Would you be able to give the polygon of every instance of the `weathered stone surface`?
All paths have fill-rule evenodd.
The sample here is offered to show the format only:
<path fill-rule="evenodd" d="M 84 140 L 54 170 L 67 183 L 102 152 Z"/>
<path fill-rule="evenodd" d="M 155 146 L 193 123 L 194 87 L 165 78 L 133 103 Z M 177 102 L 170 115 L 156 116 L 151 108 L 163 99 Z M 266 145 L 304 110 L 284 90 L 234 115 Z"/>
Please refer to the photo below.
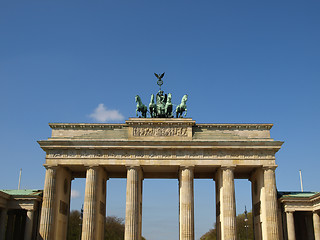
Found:
<path fill-rule="evenodd" d="M 276 192 L 274 174 L 275 162 L 275 153 L 281 148 L 282 142 L 270 139 L 270 130 L 273 124 L 197 124 L 190 118 L 167 119 L 155 118 L 131 118 L 124 124 L 50 124 L 52 135 L 48 140 L 39 141 L 40 146 L 46 153 L 46 166 L 58 166 L 59 179 L 53 173 L 46 178 L 43 215 L 40 228 L 45 239 L 50 239 L 51 224 L 59 219 L 64 222 L 66 218 L 64 212 L 65 207 L 59 212 L 52 210 L 52 205 L 62 201 L 62 206 L 68 206 L 70 198 L 70 191 L 63 193 L 53 189 L 63 189 L 63 184 L 61 180 L 66 178 L 68 187 L 72 177 L 87 177 L 82 239 L 101 239 L 102 233 L 103 219 L 96 216 L 103 216 L 105 212 L 105 195 L 100 193 L 101 181 L 106 181 L 104 173 L 110 178 L 115 177 L 127 177 L 127 191 L 125 233 L 125 240 L 141 240 L 142 184 L 142 178 L 174 178 L 180 180 L 180 239 L 189 240 L 194 240 L 193 178 L 208 178 L 216 180 L 217 192 L 217 221 L 218 235 L 220 239 L 236 239 L 234 182 L 234 178 L 247 178 L 252 181 L 256 239 L 275 239 L 278 234 L 275 196 Z M 55 228 L 60 235 L 56 239 L 64 239 L 64 227 Z"/>
<path fill-rule="evenodd" d="M 192 166 L 181 166 L 179 174 L 179 208 L 180 206 L 179 214 L 180 212 L 179 221 L 179 232 L 180 240 L 194 240 L 194 186 L 193 188 L 194 173 L 193 175 L 194 167 Z"/>
<path fill-rule="evenodd" d="M 126 210 L 125 233 L 125 240 L 141 240 L 141 228 L 142 208 L 141 210 L 142 204 L 142 172 L 140 167 L 136 166 L 127 166 L 127 180 L 126 203 Z"/>
<path fill-rule="evenodd" d="M 56 184 L 55 185 L 56 179 L 56 168 L 52 167 L 49 167 L 46 171 L 43 200 L 42 207 L 40 226 L 39 232 L 42 239 L 50 240 L 53 239 L 54 215 L 55 194 Z"/>
<path fill-rule="evenodd" d="M 102 167 L 96 166 L 88 166 L 86 173 L 86 183 L 84 205 L 83 220 L 82 235 L 82 239 L 86 240 L 95 239 L 104 239 L 104 230 L 106 210 L 106 181 L 107 179 L 105 171 Z"/>
<path fill-rule="evenodd" d="M 293 212 L 286 212 L 287 222 L 287 226 L 288 240 L 295 240 L 296 238 L 295 239 L 295 234 L 294 219 Z"/>

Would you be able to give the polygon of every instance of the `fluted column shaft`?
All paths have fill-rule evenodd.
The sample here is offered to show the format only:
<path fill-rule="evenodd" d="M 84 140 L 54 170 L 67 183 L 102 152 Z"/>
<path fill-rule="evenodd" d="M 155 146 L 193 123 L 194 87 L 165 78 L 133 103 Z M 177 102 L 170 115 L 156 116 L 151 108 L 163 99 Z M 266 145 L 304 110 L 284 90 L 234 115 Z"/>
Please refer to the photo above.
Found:
<path fill-rule="evenodd" d="M 180 199 L 179 210 L 180 214 L 179 218 L 179 222 L 180 226 L 179 231 L 180 240 L 194 240 L 194 189 L 193 185 L 194 177 L 194 172 L 193 167 L 181 167 L 179 174 L 179 201 Z"/>
<path fill-rule="evenodd" d="M 295 234 L 294 217 L 293 212 L 286 212 L 287 226 L 287 228 L 288 240 L 293 240 L 297 239 L 295 238 Z"/>
<path fill-rule="evenodd" d="M 34 211 L 32 210 L 28 210 L 27 213 L 25 227 L 24 240 L 31 240 L 32 236 L 33 225 L 33 221 Z"/>
<path fill-rule="evenodd" d="M 13 239 L 19 239 L 23 238 L 22 227 L 22 223 L 23 213 L 20 209 L 16 214 L 15 216 L 14 225 Z"/>
<path fill-rule="evenodd" d="M 13 235 L 14 223 L 14 214 L 12 212 L 8 212 L 7 228 L 6 231 L 6 240 L 12 240 Z"/>
<path fill-rule="evenodd" d="M 142 173 L 140 167 L 136 166 L 128 166 L 127 169 L 127 178 L 126 201 L 126 207 L 125 230 L 125 240 L 140 240 L 141 238 L 140 220 L 141 216 L 140 211 L 141 211 L 140 206 L 142 182 Z"/>
<path fill-rule="evenodd" d="M 7 209 L 4 208 L 0 210 L 0 240 L 4 240 L 5 236 L 5 229 L 6 223 L 7 213 Z"/>
<path fill-rule="evenodd" d="M 222 219 L 223 227 L 223 236 L 222 236 L 224 240 L 235 240 L 236 238 L 236 206 L 235 199 L 234 176 L 234 167 L 222 167 L 221 172 L 222 170 L 222 178 L 223 184 L 222 182 L 223 189 L 221 207 L 223 212 L 222 213 L 223 221 Z"/>
<path fill-rule="evenodd" d="M 265 167 L 264 169 L 263 167 L 264 173 L 264 177 L 265 199 L 265 211 L 266 231 L 267 240 L 278 240 L 279 238 L 278 220 L 277 209 L 277 194 L 275 176 L 275 167 Z"/>
<path fill-rule="evenodd" d="M 318 213 L 317 212 L 313 212 L 313 220 L 314 230 L 315 240 L 320 240 L 320 218 Z"/>
<path fill-rule="evenodd" d="M 56 168 L 54 167 L 48 167 L 46 171 L 45 182 L 44 187 L 43 198 L 41 214 L 40 227 L 39 231 L 40 235 L 40 238 L 44 240 L 48 240 L 53 239 L 53 234 L 54 220 L 53 222 L 54 216 L 54 202 L 56 175 Z"/>
<path fill-rule="evenodd" d="M 97 167 L 90 167 L 87 169 L 86 176 L 86 185 L 85 190 L 84 209 L 83 215 L 82 236 L 81 240 L 88 240 L 95 239 L 95 229 L 97 224 L 95 220 L 96 220 L 96 208 L 96 197 L 97 175 L 97 171 L 98 171 Z"/>

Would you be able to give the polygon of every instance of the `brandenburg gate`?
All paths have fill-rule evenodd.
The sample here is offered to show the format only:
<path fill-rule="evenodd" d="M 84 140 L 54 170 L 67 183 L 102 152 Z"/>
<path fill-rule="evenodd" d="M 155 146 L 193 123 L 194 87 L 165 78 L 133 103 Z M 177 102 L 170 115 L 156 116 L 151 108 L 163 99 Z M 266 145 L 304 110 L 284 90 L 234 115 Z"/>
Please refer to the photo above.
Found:
<path fill-rule="evenodd" d="M 176 108 L 178 118 L 168 117 L 166 110 L 159 108 L 162 93 L 157 93 L 157 111 L 153 118 L 131 118 L 122 124 L 83 124 L 57 123 L 49 124 L 52 129 L 52 135 L 48 140 L 39 141 L 40 146 L 46 153 L 46 160 L 45 165 L 46 171 L 43 200 L 40 224 L 40 233 L 41 239 L 50 240 L 61 240 L 66 239 L 70 201 L 71 182 L 73 178 L 86 178 L 82 235 L 82 240 L 103 240 L 106 211 L 106 188 L 107 180 L 111 178 L 127 178 L 126 197 L 125 240 L 141 240 L 142 212 L 143 208 L 142 197 L 143 179 L 150 178 L 170 178 L 179 180 L 179 240 L 194 240 L 194 179 L 200 178 L 211 179 L 215 181 L 216 191 L 216 213 L 217 239 L 225 240 L 236 239 L 236 201 L 234 187 L 234 179 L 250 179 L 252 187 L 252 203 L 254 219 L 254 229 L 255 239 L 273 240 L 280 239 L 280 232 L 278 218 L 277 194 L 275 178 L 275 154 L 280 148 L 283 142 L 273 140 L 270 136 L 270 130 L 273 124 L 198 124 L 190 118 L 181 118 Z M 166 101 L 172 100 L 167 97 Z"/>
<path fill-rule="evenodd" d="M 104 222 L 106 211 L 106 183 L 109 178 L 127 178 L 125 232 L 125 240 L 141 240 L 142 192 L 143 178 L 166 178 L 179 179 L 180 223 L 180 240 L 194 240 L 194 197 L 193 184 L 194 178 L 202 178 L 213 179 L 216 184 L 216 219 L 219 239 L 236 239 L 236 210 L 234 186 L 234 178 L 249 179 L 252 184 L 252 199 L 254 215 L 254 227 L 256 239 L 266 239 L 273 240 L 278 239 L 279 233 L 277 219 L 277 205 L 275 175 L 275 153 L 280 149 L 282 142 L 276 141 L 270 138 L 270 130 L 273 124 L 197 124 L 190 118 L 174 118 L 170 119 L 154 118 L 131 118 L 124 124 L 66 124 L 62 123 L 50 124 L 52 135 L 48 140 L 39 141 L 41 146 L 46 152 L 46 172 L 40 228 L 40 233 L 43 239 L 66 239 L 67 223 L 70 199 L 71 180 L 76 177 L 86 177 L 82 239 L 103 239 Z"/>

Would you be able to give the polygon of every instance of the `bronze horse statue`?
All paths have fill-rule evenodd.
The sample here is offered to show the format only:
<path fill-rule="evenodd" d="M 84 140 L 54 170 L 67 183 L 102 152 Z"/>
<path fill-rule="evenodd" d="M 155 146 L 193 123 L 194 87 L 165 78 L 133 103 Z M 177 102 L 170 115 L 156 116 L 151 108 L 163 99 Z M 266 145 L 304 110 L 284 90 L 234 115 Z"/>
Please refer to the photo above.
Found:
<path fill-rule="evenodd" d="M 146 118 L 147 112 L 147 108 L 142 102 L 140 97 L 138 96 L 140 95 L 136 95 L 135 100 L 137 104 L 136 107 L 136 116 L 138 116 L 138 112 L 141 112 L 142 117 L 145 118 Z"/>
<path fill-rule="evenodd" d="M 186 116 L 187 112 L 187 107 L 186 102 L 188 98 L 188 95 L 187 94 L 183 96 L 181 102 L 176 108 L 176 116 L 177 118 L 182 117 L 183 117 L 182 114 L 183 116 L 183 112 L 185 112 L 184 116 Z"/>
<path fill-rule="evenodd" d="M 157 116 L 157 107 L 154 101 L 154 94 L 152 94 L 151 97 L 149 106 L 150 116 L 152 118 L 158 117 Z"/>

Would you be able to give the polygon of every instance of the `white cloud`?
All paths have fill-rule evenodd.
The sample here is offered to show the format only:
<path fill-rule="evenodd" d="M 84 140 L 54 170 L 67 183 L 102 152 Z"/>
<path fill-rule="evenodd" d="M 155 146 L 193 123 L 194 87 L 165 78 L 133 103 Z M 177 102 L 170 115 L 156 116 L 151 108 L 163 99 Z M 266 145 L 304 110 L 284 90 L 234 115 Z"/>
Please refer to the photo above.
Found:
<path fill-rule="evenodd" d="M 118 110 L 110 110 L 105 107 L 104 104 L 100 103 L 98 106 L 90 116 L 92 118 L 97 121 L 101 122 L 114 121 L 121 121 L 125 118 L 124 117 Z"/>
<path fill-rule="evenodd" d="M 71 198 L 79 198 L 80 196 L 80 192 L 76 190 L 71 190 Z"/>

